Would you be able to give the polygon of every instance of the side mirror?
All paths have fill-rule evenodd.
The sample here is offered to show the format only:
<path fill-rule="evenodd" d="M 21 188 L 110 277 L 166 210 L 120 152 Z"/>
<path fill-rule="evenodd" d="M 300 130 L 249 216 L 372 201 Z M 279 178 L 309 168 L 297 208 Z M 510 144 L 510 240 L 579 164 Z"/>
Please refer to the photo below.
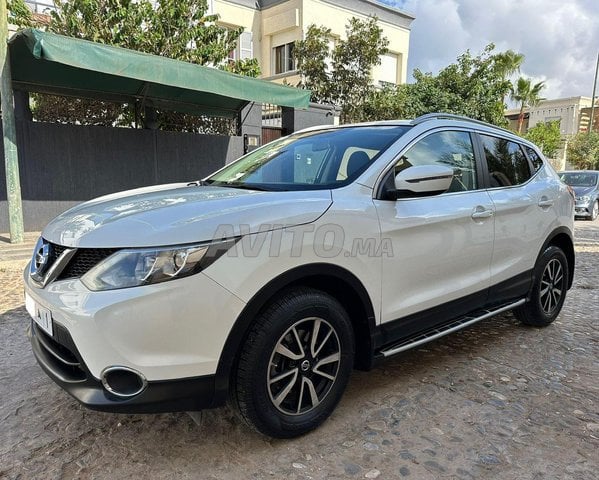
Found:
<path fill-rule="evenodd" d="M 453 180 L 454 172 L 452 168 L 439 165 L 423 165 L 419 166 L 412 166 L 400 172 L 395 178 L 395 183 L 396 193 L 398 198 L 403 197 L 426 196 L 434 195 L 442 193 L 448 190 Z"/>

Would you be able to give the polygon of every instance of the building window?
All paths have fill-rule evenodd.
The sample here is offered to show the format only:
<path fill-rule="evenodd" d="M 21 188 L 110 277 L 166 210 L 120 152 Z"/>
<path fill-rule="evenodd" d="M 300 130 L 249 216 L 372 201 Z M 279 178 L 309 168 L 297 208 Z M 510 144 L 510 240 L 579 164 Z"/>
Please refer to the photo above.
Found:
<path fill-rule="evenodd" d="M 295 59 L 293 58 L 294 42 L 281 45 L 274 48 L 274 73 L 279 74 L 295 70 Z"/>
<path fill-rule="evenodd" d="M 243 31 L 238 39 L 236 48 L 230 51 L 228 55 L 229 60 L 235 61 L 249 59 L 253 58 L 253 41 L 252 32 Z"/>
<path fill-rule="evenodd" d="M 376 82 L 377 80 L 382 87 L 386 84 L 394 85 L 398 83 L 399 59 L 398 54 L 388 53 L 380 56 L 380 64 L 374 67 L 373 72 L 373 77 Z"/>

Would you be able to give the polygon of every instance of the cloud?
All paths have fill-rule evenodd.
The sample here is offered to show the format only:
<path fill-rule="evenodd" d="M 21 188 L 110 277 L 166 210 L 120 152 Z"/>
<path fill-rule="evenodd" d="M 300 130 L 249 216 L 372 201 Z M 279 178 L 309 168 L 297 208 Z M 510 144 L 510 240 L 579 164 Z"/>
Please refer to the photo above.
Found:
<path fill-rule="evenodd" d="M 526 57 L 520 73 L 538 80 L 545 80 L 547 87 L 542 94 L 548 98 L 591 95 L 593 79 L 599 44 L 599 8 L 596 0 L 522 0 L 517 2 L 501 0 L 487 0 L 483 3 L 478 0 L 379 0 L 383 3 L 395 6 L 416 16 L 412 29 L 409 57 L 409 70 L 416 68 L 434 73 L 455 60 L 458 55 L 469 49 L 474 53 L 480 52 L 488 43 L 494 42 L 498 51 L 510 49 L 523 53 Z"/>

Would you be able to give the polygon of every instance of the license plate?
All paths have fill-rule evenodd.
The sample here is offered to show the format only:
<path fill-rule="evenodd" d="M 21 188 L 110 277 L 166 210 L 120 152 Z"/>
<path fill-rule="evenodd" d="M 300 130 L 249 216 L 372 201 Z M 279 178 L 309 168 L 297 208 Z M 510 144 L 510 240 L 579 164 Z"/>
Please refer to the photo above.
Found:
<path fill-rule="evenodd" d="M 51 311 L 48 309 L 39 305 L 26 293 L 25 296 L 25 305 L 27 311 L 39 327 L 44 331 L 51 336 L 53 335 L 53 328 Z"/>

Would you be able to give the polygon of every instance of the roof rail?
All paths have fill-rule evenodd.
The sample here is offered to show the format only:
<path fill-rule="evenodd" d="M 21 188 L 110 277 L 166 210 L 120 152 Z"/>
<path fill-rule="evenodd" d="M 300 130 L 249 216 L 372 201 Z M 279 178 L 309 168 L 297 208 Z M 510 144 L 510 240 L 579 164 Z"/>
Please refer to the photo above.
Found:
<path fill-rule="evenodd" d="M 411 121 L 412 125 L 418 125 L 425 122 L 432 120 L 439 119 L 446 119 L 462 121 L 468 122 L 490 127 L 501 130 L 510 134 L 515 135 L 513 131 L 482 121 L 474 119 L 464 116 L 455 114 L 447 113 L 439 113 L 435 112 L 422 115 L 416 118 Z"/>

